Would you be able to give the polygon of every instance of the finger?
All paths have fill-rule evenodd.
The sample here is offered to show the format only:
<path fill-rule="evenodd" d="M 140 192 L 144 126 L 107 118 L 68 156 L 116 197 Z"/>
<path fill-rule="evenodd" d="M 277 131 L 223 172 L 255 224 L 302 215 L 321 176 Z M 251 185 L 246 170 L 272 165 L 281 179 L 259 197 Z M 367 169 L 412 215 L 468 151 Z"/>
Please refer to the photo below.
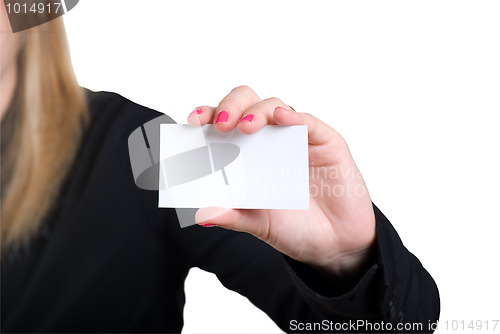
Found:
<path fill-rule="evenodd" d="M 222 132 L 227 132 L 232 130 L 236 127 L 244 112 L 253 105 L 261 101 L 257 94 L 250 88 L 246 86 L 240 86 L 235 88 L 225 97 L 221 101 L 216 109 L 213 119 L 214 124 L 216 129 Z"/>
<path fill-rule="evenodd" d="M 261 101 L 255 104 L 245 111 L 242 115 L 237 126 L 240 131 L 247 134 L 252 134 L 256 132 L 265 126 L 270 124 L 272 125 L 276 124 L 273 117 L 274 110 L 279 106 L 284 107 L 287 105 L 284 102 L 277 98 L 272 97 Z"/>
<path fill-rule="evenodd" d="M 273 117 L 276 124 L 283 126 L 302 125 L 306 125 L 308 129 L 308 141 L 310 145 L 322 145 L 328 143 L 336 142 L 339 145 L 344 145 L 345 142 L 342 136 L 336 131 L 328 125 L 310 114 L 306 113 L 300 113 L 281 107 L 277 107 L 274 112 Z"/>
<path fill-rule="evenodd" d="M 188 124 L 195 126 L 197 125 L 199 126 L 207 124 L 212 121 L 214 113 L 215 113 L 215 108 L 213 107 L 205 106 L 201 106 L 196 108 L 189 114 L 187 118 Z"/>
<path fill-rule="evenodd" d="M 212 226 L 216 226 L 236 231 L 246 232 L 266 241 L 269 233 L 269 220 L 266 210 L 227 209 L 216 207 L 207 207 L 198 210 L 195 216 L 195 222 L 199 225 L 207 227 Z"/>

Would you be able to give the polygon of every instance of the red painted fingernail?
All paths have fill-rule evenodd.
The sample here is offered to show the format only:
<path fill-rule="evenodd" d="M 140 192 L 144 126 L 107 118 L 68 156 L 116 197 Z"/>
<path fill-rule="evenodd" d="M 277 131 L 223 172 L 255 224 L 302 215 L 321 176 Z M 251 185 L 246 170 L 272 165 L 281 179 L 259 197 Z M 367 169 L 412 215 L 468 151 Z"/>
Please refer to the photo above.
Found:
<path fill-rule="evenodd" d="M 207 227 L 213 227 L 217 226 L 216 224 L 206 223 L 204 224 L 199 224 L 200 226 Z"/>
<path fill-rule="evenodd" d="M 202 109 L 198 109 L 200 108 L 194 110 L 188 115 L 190 116 L 194 114 L 196 114 L 200 115 L 202 113 Z"/>
<path fill-rule="evenodd" d="M 247 115 L 242 118 L 241 118 L 239 122 L 252 122 L 254 118 L 254 115 L 253 114 L 249 114 Z"/>
<path fill-rule="evenodd" d="M 228 120 L 229 116 L 228 112 L 225 111 L 221 111 L 218 115 L 215 123 L 220 123 L 229 121 Z"/>

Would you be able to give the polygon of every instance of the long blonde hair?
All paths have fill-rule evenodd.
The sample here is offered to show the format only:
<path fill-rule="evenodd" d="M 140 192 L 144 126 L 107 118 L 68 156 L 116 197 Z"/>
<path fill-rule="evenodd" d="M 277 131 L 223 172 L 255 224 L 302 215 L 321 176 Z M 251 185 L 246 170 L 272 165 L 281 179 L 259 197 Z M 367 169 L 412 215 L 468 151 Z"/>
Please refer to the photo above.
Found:
<path fill-rule="evenodd" d="M 69 48 L 62 19 L 60 18 L 23 32 L 19 54 L 17 90 L 14 112 L 13 133 L 2 155 L 2 173 L 8 174 L 8 181 L 2 182 L 1 215 L 1 244 L 2 254 L 7 250 L 13 250 L 27 244 L 31 238 L 37 231 L 43 218 L 50 212 L 77 152 L 88 116 L 84 92 L 77 82 L 70 59 Z"/>

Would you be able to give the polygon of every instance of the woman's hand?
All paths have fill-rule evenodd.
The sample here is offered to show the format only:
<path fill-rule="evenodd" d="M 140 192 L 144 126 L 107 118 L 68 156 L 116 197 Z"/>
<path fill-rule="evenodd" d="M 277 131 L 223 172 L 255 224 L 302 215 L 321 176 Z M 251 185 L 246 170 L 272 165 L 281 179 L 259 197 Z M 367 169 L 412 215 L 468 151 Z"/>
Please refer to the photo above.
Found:
<path fill-rule="evenodd" d="M 217 226 L 232 230 L 247 232 L 266 242 L 276 249 L 296 260 L 306 263 L 327 274 L 339 276 L 348 276 L 356 272 L 370 256 L 375 239 L 375 221 L 373 208 L 368 191 L 343 137 L 332 128 L 310 114 L 294 112 L 287 104 L 276 98 L 261 100 L 251 88 L 243 86 L 234 89 L 215 107 L 203 106 L 195 109 L 188 117 L 188 122 L 192 125 L 213 123 L 217 131 L 226 132 L 235 129 L 250 135 L 267 125 L 289 126 L 294 125 L 308 125 L 308 140 L 310 183 L 310 205 L 308 210 L 223 209 L 217 208 L 201 208 L 196 215 L 196 223 L 203 226 Z"/>

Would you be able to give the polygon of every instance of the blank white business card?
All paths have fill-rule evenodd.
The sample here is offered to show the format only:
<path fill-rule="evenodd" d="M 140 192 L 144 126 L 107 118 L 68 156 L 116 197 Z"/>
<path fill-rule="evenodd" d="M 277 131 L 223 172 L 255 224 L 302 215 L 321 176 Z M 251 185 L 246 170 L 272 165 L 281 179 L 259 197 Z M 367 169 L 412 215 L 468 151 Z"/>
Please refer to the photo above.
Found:
<path fill-rule="evenodd" d="M 213 206 L 228 208 L 255 209 L 308 209 L 309 205 L 308 139 L 306 126 L 267 126 L 252 135 L 243 134 L 236 129 L 227 133 L 218 132 L 212 125 L 196 126 L 173 124 L 161 124 L 160 129 L 159 207 L 180 208 L 195 208 Z"/>

